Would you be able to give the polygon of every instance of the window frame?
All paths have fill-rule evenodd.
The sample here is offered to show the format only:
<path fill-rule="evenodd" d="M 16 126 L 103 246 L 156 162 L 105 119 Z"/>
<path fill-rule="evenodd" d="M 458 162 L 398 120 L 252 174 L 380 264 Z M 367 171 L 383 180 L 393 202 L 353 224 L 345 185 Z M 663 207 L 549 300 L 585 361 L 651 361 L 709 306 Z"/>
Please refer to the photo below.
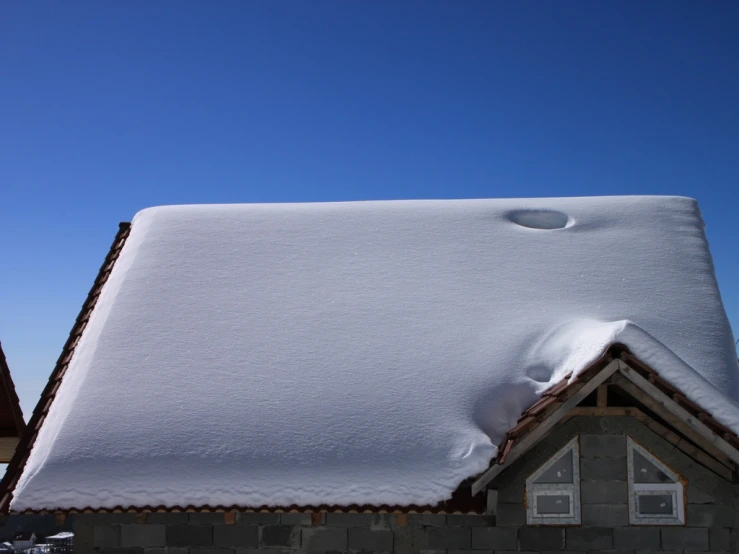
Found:
<path fill-rule="evenodd" d="M 629 436 L 627 436 L 627 453 L 629 508 L 629 524 L 634 525 L 664 525 L 685 526 L 685 489 L 686 481 L 679 475 Z M 635 477 L 634 451 L 638 453 L 672 480 L 672 483 L 637 483 Z M 673 509 L 671 515 L 645 514 L 639 514 L 639 496 L 664 495 L 673 497 Z"/>
<path fill-rule="evenodd" d="M 575 437 L 559 450 L 526 479 L 526 509 L 528 525 L 581 525 L 580 472 L 579 435 Z M 544 484 L 534 482 L 539 478 L 565 455 L 572 450 L 572 483 L 548 483 Z M 539 513 L 537 496 L 561 496 L 568 496 L 570 500 L 570 509 L 567 514 Z"/>

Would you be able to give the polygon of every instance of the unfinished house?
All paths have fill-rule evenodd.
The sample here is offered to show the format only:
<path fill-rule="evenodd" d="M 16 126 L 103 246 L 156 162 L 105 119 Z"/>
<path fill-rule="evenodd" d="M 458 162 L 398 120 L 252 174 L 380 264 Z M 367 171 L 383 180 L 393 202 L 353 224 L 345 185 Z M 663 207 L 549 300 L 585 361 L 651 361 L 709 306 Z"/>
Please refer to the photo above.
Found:
<path fill-rule="evenodd" d="M 120 227 L 0 488 L 1 509 L 18 514 L 53 514 L 60 523 L 74 513 L 75 552 L 119 554 L 377 552 L 405 554 L 511 552 L 737 552 L 737 464 L 739 460 L 739 371 L 731 330 L 723 308 L 698 206 L 692 199 L 669 197 L 373 202 L 317 204 L 172 206 L 147 209 Z"/>

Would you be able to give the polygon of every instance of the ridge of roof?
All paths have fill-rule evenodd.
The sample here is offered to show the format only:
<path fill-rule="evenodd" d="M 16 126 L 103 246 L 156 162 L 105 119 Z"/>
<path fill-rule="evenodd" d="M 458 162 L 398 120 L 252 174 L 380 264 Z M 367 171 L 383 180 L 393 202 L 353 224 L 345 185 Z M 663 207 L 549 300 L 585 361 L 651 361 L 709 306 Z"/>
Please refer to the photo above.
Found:
<path fill-rule="evenodd" d="M 16 432 L 15 436 L 20 437 L 25 430 L 26 424 L 22 414 L 19 400 L 6 358 L 0 342 L 0 386 L 3 396 L 2 400 L 7 402 L 13 426 Z"/>
<path fill-rule="evenodd" d="M 8 513 L 15 486 L 22 473 L 38 434 L 61 383 L 84 330 L 95 307 L 104 285 L 108 279 L 130 232 L 131 222 L 121 222 L 115 238 L 77 317 L 53 370 L 22 436 L 11 461 L 0 484 L 0 513 Z"/>

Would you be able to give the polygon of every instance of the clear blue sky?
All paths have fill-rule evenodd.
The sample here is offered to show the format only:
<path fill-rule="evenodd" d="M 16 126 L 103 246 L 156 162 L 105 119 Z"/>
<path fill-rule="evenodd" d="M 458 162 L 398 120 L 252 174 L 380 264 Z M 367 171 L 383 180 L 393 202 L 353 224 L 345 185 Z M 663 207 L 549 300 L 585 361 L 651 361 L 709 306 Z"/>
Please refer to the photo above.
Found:
<path fill-rule="evenodd" d="M 0 2 L 0 276 L 0 335 L 28 418 L 121 220 L 130 220 L 140 208 L 167 203 L 310 201 L 362 199 L 666 194 L 689 195 L 700 201 L 726 307 L 735 330 L 739 331 L 739 3 L 732 1 L 578 1 L 554 2 L 224 1 Z"/>

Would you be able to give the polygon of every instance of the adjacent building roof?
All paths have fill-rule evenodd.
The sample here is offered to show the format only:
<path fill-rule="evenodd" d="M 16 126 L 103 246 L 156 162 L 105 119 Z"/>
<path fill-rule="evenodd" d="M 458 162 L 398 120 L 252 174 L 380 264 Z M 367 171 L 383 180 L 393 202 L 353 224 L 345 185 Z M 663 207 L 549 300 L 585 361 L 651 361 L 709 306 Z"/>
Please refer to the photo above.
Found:
<path fill-rule="evenodd" d="M 22 413 L 19 401 L 2 346 L 0 344 L 0 463 L 7 463 L 14 450 L 17 439 L 19 439 L 25 428 L 25 423 Z"/>
<path fill-rule="evenodd" d="M 459 485 L 486 470 L 521 414 L 557 382 L 574 380 L 616 342 L 625 345 L 632 354 L 733 433 L 739 430 L 739 369 L 696 202 L 687 198 L 623 197 L 609 198 L 387 202 L 163 207 L 145 210 L 120 231 L 60 359 L 6 480 L 3 503 L 18 511 L 159 507 L 430 506 L 449 500 Z"/>

